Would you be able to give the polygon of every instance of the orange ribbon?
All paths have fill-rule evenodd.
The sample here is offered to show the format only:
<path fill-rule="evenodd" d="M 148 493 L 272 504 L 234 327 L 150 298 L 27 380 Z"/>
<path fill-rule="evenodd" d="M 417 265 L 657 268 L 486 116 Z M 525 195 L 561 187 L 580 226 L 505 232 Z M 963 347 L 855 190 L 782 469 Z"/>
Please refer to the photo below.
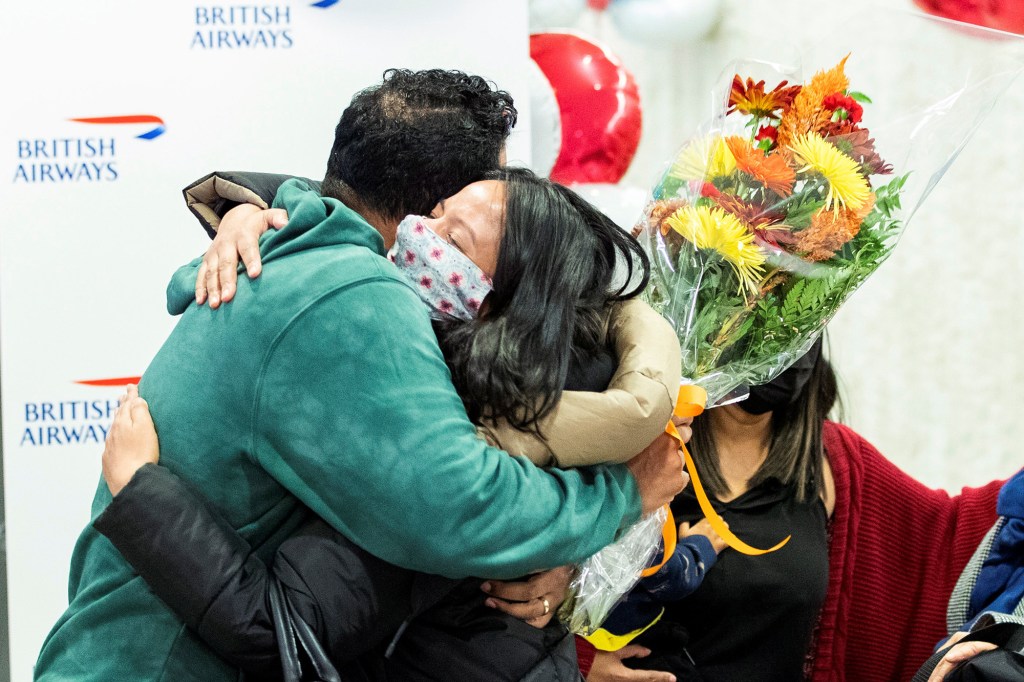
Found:
<path fill-rule="evenodd" d="M 675 550 L 677 542 L 677 530 L 673 515 L 668 505 L 665 506 L 667 517 L 662 529 L 663 549 L 661 560 L 656 564 L 650 566 L 641 572 L 641 577 L 648 577 L 656 573 L 671 557 Z"/>
<path fill-rule="evenodd" d="M 781 548 L 791 539 L 789 535 L 770 549 L 759 549 L 751 546 L 741 540 L 729 530 L 725 523 L 713 508 L 701 482 L 694 462 L 674 424 L 670 420 L 665 431 L 679 442 L 699 505 L 712 528 L 730 547 L 744 554 L 755 556 L 773 552 Z M 673 414 L 677 417 L 694 417 L 703 413 L 707 399 L 707 395 L 703 388 L 695 385 L 684 385 L 680 387 L 677 401 Z M 673 548 L 675 544 L 675 531 L 673 527 Z M 671 554 L 666 551 L 665 560 Z M 673 521 L 670 513 L 669 520 Z"/>

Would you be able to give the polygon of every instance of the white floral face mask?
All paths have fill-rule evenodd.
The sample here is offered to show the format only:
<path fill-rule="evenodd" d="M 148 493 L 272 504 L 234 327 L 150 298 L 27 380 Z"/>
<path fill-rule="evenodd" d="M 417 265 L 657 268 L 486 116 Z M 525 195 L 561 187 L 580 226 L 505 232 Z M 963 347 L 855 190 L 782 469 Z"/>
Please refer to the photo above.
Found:
<path fill-rule="evenodd" d="M 425 225 L 424 217 L 411 215 L 404 218 L 398 226 L 395 244 L 389 252 L 388 257 L 405 275 L 418 293 L 421 299 L 431 310 L 431 316 L 436 319 L 452 317 L 468 321 L 475 318 L 484 299 L 492 288 L 492 280 L 463 253 L 443 239 Z"/>

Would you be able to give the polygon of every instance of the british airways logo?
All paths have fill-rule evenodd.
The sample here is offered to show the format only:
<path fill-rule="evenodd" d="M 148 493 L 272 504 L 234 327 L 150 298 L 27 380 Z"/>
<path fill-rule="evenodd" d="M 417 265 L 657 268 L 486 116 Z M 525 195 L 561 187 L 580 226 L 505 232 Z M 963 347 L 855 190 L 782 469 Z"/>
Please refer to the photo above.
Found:
<path fill-rule="evenodd" d="M 99 387 L 119 387 L 123 388 L 129 384 L 138 384 L 141 379 L 140 375 L 132 377 L 126 377 L 102 379 L 82 380 L 78 380 L 73 383 L 80 385 Z"/>
<path fill-rule="evenodd" d="M 30 402 L 24 404 L 24 420 L 20 447 L 69 446 L 84 444 L 97 445 L 105 441 L 112 419 L 120 404 L 119 400 L 107 398 L 101 399 L 85 399 Z M 120 388 L 130 383 L 138 383 L 140 376 L 117 378 L 74 381 L 77 385 L 107 388 Z"/>
<path fill-rule="evenodd" d="M 294 44 L 292 33 L 292 9 L 290 5 L 237 6 L 233 5 L 203 5 L 195 7 L 194 19 L 195 27 L 190 47 L 196 49 L 290 49 Z"/>
<path fill-rule="evenodd" d="M 138 115 L 130 115 L 83 118 L 71 118 L 70 121 L 81 123 L 97 125 L 125 125 L 144 124 L 148 128 L 155 123 L 155 127 L 135 136 L 139 139 L 151 140 L 163 134 L 166 130 L 163 119 L 154 115 L 140 114 Z"/>
<path fill-rule="evenodd" d="M 150 113 L 94 117 L 75 117 L 66 120 L 82 127 L 96 130 L 96 135 L 24 138 L 17 141 L 17 162 L 12 183 L 25 183 L 110 182 L 118 180 L 120 172 L 117 162 L 117 152 L 122 138 L 112 132 L 122 130 L 136 133 L 135 138 L 150 141 L 164 134 L 166 127 L 163 119 Z"/>
<path fill-rule="evenodd" d="M 194 29 L 190 44 L 190 49 L 215 50 L 278 49 L 291 49 L 295 43 L 293 32 L 293 8 L 291 4 L 268 4 L 264 5 L 198 5 L 194 7 Z M 308 4 L 312 8 L 327 9 L 337 5 L 341 0 L 319 0 Z"/>

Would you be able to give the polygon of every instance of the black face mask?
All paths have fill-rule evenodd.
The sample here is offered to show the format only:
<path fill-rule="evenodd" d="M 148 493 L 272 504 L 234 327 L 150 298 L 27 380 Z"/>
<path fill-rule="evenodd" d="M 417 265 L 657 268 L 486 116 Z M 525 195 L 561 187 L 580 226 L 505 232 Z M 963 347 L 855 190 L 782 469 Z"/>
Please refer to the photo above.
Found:
<path fill-rule="evenodd" d="M 746 412 L 757 415 L 786 408 L 800 397 L 810 378 L 814 368 L 821 354 L 822 343 L 820 337 L 807 353 L 777 377 L 767 384 L 751 387 L 749 397 L 737 404 Z"/>

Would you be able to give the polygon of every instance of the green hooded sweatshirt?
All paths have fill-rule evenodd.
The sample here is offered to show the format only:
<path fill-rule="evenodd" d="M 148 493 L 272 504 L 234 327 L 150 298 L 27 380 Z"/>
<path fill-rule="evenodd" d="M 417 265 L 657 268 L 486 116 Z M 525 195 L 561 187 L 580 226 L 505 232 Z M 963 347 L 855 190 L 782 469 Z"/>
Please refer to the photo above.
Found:
<path fill-rule="evenodd" d="M 216 310 L 192 304 L 197 261 L 177 271 L 168 289 L 168 310 L 185 313 L 143 376 L 139 391 L 149 402 L 160 438 L 161 464 L 189 482 L 218 508 L 265 561 L 307 515 L 306 507 L 367 550 L 388 561 L 414 570 L 454 577 L 477 576 L 507 578 L 584 559 L 613 540 L 620 529 L 639 518 L 640 502 L 635 480 L 622 465 L 550 472 L 486 445 L 475 432 L 452 385 L 424 305 L 385 255 L 381 236 L 357 214 L 336 200 L 324 198 L 294 179 L 280 188 L 275 204 L 290 211 L 289 225 L 262 238 L 263 273 L 256 281 L 241 277 L 234 301 Z M 212 653 L 155 596 L 108 541 L 89 526 L 77 542 L 70 569 L 69 606 L 45 641 L 34 672 L 37 680 L 210 682 L 238 679 L 239 673 Z M 94 519 L 112 500 L 102 479 L 91 510 Z"/>

